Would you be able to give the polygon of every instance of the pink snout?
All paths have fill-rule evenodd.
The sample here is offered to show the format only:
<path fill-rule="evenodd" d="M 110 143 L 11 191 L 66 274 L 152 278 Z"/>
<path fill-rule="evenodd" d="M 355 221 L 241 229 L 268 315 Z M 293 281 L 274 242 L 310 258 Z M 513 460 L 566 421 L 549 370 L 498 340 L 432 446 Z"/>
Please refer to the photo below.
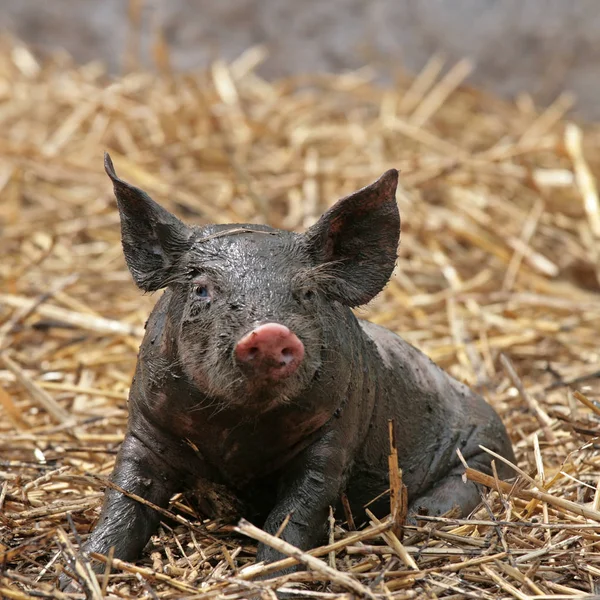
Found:
<path fill-rule="evenodd" d="M 297 336 L 286 327 L 277 323 L 266 323 L 258 327 L 243 337 L 237 344 L 235 348 L 236 359 L 242 364 L 253 369 L 256 375 L 265 376 L 273 380 L 284 379 L 296 371 L 304 356 L 304 346 Z"/>

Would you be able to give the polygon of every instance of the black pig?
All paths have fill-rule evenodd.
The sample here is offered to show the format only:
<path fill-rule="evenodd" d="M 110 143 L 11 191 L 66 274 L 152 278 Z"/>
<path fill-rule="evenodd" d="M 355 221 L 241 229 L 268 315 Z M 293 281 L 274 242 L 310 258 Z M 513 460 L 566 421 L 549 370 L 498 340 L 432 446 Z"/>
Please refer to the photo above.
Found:
<path fill-rule="evenodd" d="M 257 225 L 187 226 L 140 190 L 118 178 L 107 154 L 104 166 L 113 183 L 121 218 L 122 243 L 126 261 L 136 284 L 145 292 L 167 288 L 149 317 L 129 398 L 129 424 L 111 481 L 163 508 L 178 490 L 211 489 L 228 490 L 267 531 L 274 534 L 288 515 L 292 515 L 281 537 L 304 550 L 313 547 L 323 540 L 329 506 L 339 506 L 340 495 L 345 492 L 355 515 L 364 514 L 363 505 L 388 489 L 388 419 L 394 419 L 400 464 L 408 490 L 410 516 L 423 510 L 437 516 L 456 506 L 466 515 L 481 500 L 475 484 L 461 480 L 464 470 L 455 453 L 458 447 L 471 467 L 491 473 L 490 456 L 479 449 L 481 443 L 513 461 L 513 451 L 503 423 L 488 404 L 391 331 L 355 317 L 350 308 L 367 303 L 384 288 L 395 266 L 401 224 L 395 199 L 398 171 L 389 169 L 378 181 L 337 202 L 304 235 Z M 84 549 L 105 554 L 114 545 L 116 558 L 136 560 L 160 521 L 158 512 L 109 488 L 98 523 Z M 256 559 L 269 562 L 282 556 L 261 543 Z M 384 513 L 389 504 L 385 498 L 370 507 L 377 513 Z M 508 475 L 505 465 L 497 465 L 500 476 Z"/>

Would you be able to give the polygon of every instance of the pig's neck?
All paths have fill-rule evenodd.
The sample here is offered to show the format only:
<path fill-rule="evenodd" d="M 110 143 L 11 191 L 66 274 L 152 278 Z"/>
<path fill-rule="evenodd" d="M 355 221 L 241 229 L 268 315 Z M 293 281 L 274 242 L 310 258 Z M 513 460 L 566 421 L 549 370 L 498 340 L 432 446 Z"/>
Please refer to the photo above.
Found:
<path fill-rule="evenodd" d="M 156 428 L 168 432 L 170 437 L 192 442 L 201 460 L 220 472 L 225 482 L 242 486 L 248 473 L 258 476 L 275 472 L 321 435 L 325 429 L 339 426 L 348 419 L 357 420 L 352 414 L 356 408 L 351 398 L 362 385 L 365 355 L 360 327 L 351 312 L 343 309 L 342 314 L 346 327 L 338 328 L 323 350 L 322 361 L 324 367 L 321 373 L 303 393 L 286 403 L 277 403 L 268 409 L 259 411 L 254 407 L 220 405 L 201 391 L 181 370 L 167 319 L 161 318 L 160 311 L 153 318 L 153 325 L 162 327 L 160 346 L 157 338 L 152 347 L 145 350 L 143 366 L 132 389 L 131 410 L 139 413 Z"/>

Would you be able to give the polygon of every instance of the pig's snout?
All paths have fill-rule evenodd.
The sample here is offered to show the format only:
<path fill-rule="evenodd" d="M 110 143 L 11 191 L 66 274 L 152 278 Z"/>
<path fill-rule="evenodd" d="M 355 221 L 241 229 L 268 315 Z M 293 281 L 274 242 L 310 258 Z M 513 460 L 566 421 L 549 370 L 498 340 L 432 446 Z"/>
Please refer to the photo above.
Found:
<path fill-rule="evenodd" d="M 266 323 L 256 328 L 239 340 L 235 348 L 235 355 L 238 362 L 249 368 L 257 375 L 270 378 L 274 380 L 286 378 L 296 371 L 304 356 L 304 346 L 297 336 L 286 327 L 276 323 Z"/>

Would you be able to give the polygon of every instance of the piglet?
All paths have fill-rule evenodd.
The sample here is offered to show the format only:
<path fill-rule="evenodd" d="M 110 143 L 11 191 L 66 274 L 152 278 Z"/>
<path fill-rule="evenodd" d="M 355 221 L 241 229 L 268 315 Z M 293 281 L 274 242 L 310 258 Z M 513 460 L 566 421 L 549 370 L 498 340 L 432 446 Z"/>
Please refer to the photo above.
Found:
<path fill-rule="evenodd" d="M 305 233 L 294 233 L 252 223 L 189 227 L 139 189 L 119 178 L 107 154 L 104 167 L 113 184 L 120 214 L 123 252 L 134 281 L 146 293 L 166 288 L 149 317 L 130 393 L 128 426 L 111 481 L 163 508 L 177 491 L 199 491 L 209 509 L 219 505 L 219 498 L 234 498 L 241 513 L 273 535 L 290 515 L 281 537 L 304 551 L 324 541 L 329 506 L 340 508 L 340 498 L 344 493 L 357 520 L 364 516 L 364 505 L 388 489 L 389 419 L 393 419 L 400 465 L 408 492 L 410 521 L 421 511 L 437 516 L 455 507 L 465 516 L 481 501 L 476 485 L 461 478 L 464 469 L 455 452 L 458 448 L 471 467 L 491 474 L 491 457 L 480 449 L 480 443 L 513 462 L 513 451 L 504 426 L 492 406 L 390 330 L 356 317 L 351 309 L 367 303 L 383 289 L 394 270 L 400 233 L 400 218 L 395 196 L 399 172 L 389 169 L 377 181 L 338 201 Z M 137 559 L 161 520 L 159 512 L 109 488 L 98 523 L 83 549 L 105 554 L 114 546 L 114 556 L 129 561 Z M 256 560 L 270 562 L 282 557 L 270 547 L 260 543 Z M 380 517 L 390 508 L 385 495 L 369 507 Z M 510 474 L 501 462 L 496 466 L 500 478 Z"/>

